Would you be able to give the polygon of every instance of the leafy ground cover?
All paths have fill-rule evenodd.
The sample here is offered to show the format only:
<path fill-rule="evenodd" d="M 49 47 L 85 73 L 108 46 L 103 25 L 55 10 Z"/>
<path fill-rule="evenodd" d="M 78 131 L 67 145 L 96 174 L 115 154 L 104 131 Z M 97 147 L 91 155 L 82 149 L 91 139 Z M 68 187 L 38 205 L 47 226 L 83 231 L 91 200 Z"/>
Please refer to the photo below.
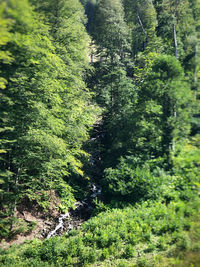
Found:
<path fill-rule="evenodd" d="M 83 224 L 80 230 L 72 230 L 67 236 L 59 237 L 55 237 L 45 241 L 35 240 L 28 242 L 21 246 L 15 246 L 6 251 L 1 250 L 0 265 L 5 266 L 108 266 L 182 266 L 181 264 L 188 262 L 188 266 L 198 266 L 192 265 L 194 258 L 199 262 L 200 238 L 200 219 L 198 213 L 200 205 L 199 197 L 193 195 L 190 200 L 186 202 L 179 200 L 173 201 L 167 205 L 161 201 L 155 202 L 148 201 L 138 204 L 134 207 L 129 207 L 122 209 L 113 209 L 99 214 Z M 187 261 L 183 260 L 187 257 Z"/>

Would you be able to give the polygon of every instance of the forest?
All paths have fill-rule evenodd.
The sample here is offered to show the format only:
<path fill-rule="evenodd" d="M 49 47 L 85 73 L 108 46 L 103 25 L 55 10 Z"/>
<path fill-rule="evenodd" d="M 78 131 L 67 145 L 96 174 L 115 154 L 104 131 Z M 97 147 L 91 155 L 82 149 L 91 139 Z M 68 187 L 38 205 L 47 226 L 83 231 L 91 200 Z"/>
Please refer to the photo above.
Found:
<path fill-rule="evenodd" d="M 0 266 L 48 266 L 163 267 L 171 266 L 200 267 L 200 0 L 0 0 L 0 241 Z"/>

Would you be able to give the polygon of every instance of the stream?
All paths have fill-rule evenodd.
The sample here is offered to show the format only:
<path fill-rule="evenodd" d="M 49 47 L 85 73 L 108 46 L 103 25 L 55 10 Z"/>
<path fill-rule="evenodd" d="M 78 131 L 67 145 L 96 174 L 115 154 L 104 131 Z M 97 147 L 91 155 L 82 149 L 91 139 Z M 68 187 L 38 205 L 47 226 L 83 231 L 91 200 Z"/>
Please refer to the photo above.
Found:
<path fill-rule="evenodd" d="M 95 207 L 94 200 L 96 198 L 101 198 L 102 190 L 100 186 L 93 183 L 91 187 L 89 196 L 82 201 L 75 203 L 76 207 L 74 210 L 70 210 L 64 214 L 60 214 L 58 218 L 57 223 L 54 227 L 50 232 L 46 232 L 44 236 L 48 239 L 51 237 L 66 234 L 73 229 L 77 229 L 82 223 L 90 218 Z M 103 123 L 102 120 L 97 122 L 94 126 L 94 131 L 92 136 L 90 140 L 89 139 L 89 144 L 91 147 L 90 155 L 91 154 L 90 162 L 92 167 L 94 171 L 93 176 L 96 177 L 96 181 L 98 180 L 100 171 L 99 166 L 100 160 L 101 162 L 101 157 L 99 148 L 101 145 L 102 139 L 105 138 L 105 134 L 102 128 Z M 96 147 L 96 149 L 93 148 Z"/>
<path fill-rule="evenodd" d="M 46 233 L 46 238 L 48 239 L 54 236 L 63 235 L 61 234 L 66 234 L 71 230 L 76 228 L 82 223 L 90 218 L 93 210 L 95 206 L 94 205 L 93 200 L 101 196 L 101 189 L 100 187 L 95 185 L 96 184 L 92 184 L 91 193 L 88 197 L 83 200 L 83 201 L 75 203 L 76 207 L 75 210 L 71 210 L 64 214 L 60 214 L 58 218 L 58 221 L 53 230 L 51 230 L 47 235 Z"/>

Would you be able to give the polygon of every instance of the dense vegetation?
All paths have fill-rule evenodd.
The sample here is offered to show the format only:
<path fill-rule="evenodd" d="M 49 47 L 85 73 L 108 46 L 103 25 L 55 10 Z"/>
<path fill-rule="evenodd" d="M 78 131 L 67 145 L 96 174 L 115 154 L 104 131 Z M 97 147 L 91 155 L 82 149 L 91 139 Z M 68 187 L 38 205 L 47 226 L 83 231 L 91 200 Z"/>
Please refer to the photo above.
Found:
<path fill-rule="evenodd" d="M 1 5 L 2 22 L 5 27 L 3 28 L 5 36 L 1 46 L 2 50 L 1 77 L 2 81 L 1 90 L 1 167 L 2 184 L 1 199 L 1 209 L 6 216 L 14 213 L 21 201 L 34 201 L 45 208 L 51 195 L 51 190 L 56 190 L 57 194 L 63 197 L 63 206 L 72 206 L 74 199 L 70 182 L 72 176 L 83 177 L 82 164 L 81 158 L 88 157 L 86 152 L 82 149 L 82 145 L 88 138 L 88 132 L 95 120 L 96 112 L 91 99 L 91 94 L 85 85 L 83 77 L 88 64 L 87 59 L 87 46 L 89 38 L 83 26 L 84 17 L 81 5 L 76 0 L 71 6 L 71 1 L 64 1 L 58 9 L 63 16 L 62 20 L 49 12 L 56 9 L 48 6 L 49 11 L 44 19 L 43 1 L 40 6 L 37 0 L 37 7 L 41 12 L 35 13 L 27 0 L 23 1 L 4 1 Z M 59 21 L 52 21 L 52 17 L 56 19 Z M 65 34 L 64 41 L 62 34 Z"/>
<path fill-rule="evenodd" d="M 72 230 L 66 236 L 50 238 L 49 240 L 34 240 L 23 245 L 0 251 L 0 263 L 4 266 L 84 266 L 181 266 L 184 262 L 190 266 L 199 266 L 200 260 L 198 255 L 200 247 L 199 189 L 200 183 L 200 95 L 199 91 L 200 69 L 200 0 L 141 0 L 50 0 L 0 0 L 0 186 L 0 237 L 8 240 L 19 234 L 30 232 L 33 225 L 17 217 L 19 210 L 23 212 L 26 207 L 38 207 L 45 212 L 53 208 L 51 199 L 56 196 L 60 204 L 56 208 L 62 213 L 73 207 L 76 201 L 84 199 L 88 194 L 92 184 L 96 182 L 102 189 L 101 199 L 96 199 L 93 217 L 78 230 Z"/>

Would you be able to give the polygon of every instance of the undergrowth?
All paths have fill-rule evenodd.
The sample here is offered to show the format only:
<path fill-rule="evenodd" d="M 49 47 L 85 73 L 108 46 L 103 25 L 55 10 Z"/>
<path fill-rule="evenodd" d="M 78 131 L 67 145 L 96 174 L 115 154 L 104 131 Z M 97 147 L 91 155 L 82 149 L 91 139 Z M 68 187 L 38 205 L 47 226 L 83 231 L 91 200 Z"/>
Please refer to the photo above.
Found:
<path fill-rule="evenodd" d="M 166 257 L 168 263 L 173 255 L 178 253 L 184 257 L 184 253 L 195 253 L 200 250 L 200 233 L 197 237 L 194 233 L 196 228 L 199 232 L 200 224 L 198 215 L 200 204 L 199 196 L 193 196 L 189 202 L 185 202 L 180 200 L 173 201 L 167 205 L 161 201 L 147 201 L 132 207 L 121 209 L 114 209 L 99 214 L 83 224 L 80 230 L 72 230 L 67 236 L 59 237 L 55 237 L 45 241 L 35 240 L 26 243 L 20 246 L 15 246 L 6 251 L 1 250 L 0 264 L 3 266 L 95 266 L 152 266 L 159 265 Z M 178 261 L 178 257 L 173 259 Z M 174 265 L 165 265 L 169 267 Z"/>
<path fill-rule="evenodd" d="M 47 240 L 37 240 L 29 241 L 20 246 L 14 246 L 7 250 L 0 250 L 0 266 L 78 266 L 91 266 L 144 267 L 173 266 L 196 267 L 200 266 L 200 206 L 199 189 L 200 185 L 199 168 L 200 164 L 199 151 L 194 147 L 188 145 L 186 150 L 176 158 L 173 176 L 168 174 L 163 173 L 159 170 L 155 173 L 156 177 L 154 186 L 150 188 L 149 184 L 145 177 L 146 169 L 143 176 L 143 184 L 139 179 L 132 183 L 133 190 L 137 188 L 146 190 L 147 194 L 137 202 L 121 203 L 115 199 L 106 205 L 102 202 L 95 202 L 98 204 L 94 216 L 89 220 L 83 224 L 79 230 L 71 230 L 67 235 L 60 237 L 54 237 Z M 124 168 L 127 170 L 131 169 L 132 162 L 127 161 L 117 167 L 117 174 L 123 173 L 125 182 Z M 122 195 L 121 186 L 117 193 Z M 151 167 L 148 172 L 150 178 Z M 158 181 L 160 176 L 162 182 Z M 113 180 L 114 176 L 110 176 Z M 187 158 L 187 161 L 182 159 Z"/>

